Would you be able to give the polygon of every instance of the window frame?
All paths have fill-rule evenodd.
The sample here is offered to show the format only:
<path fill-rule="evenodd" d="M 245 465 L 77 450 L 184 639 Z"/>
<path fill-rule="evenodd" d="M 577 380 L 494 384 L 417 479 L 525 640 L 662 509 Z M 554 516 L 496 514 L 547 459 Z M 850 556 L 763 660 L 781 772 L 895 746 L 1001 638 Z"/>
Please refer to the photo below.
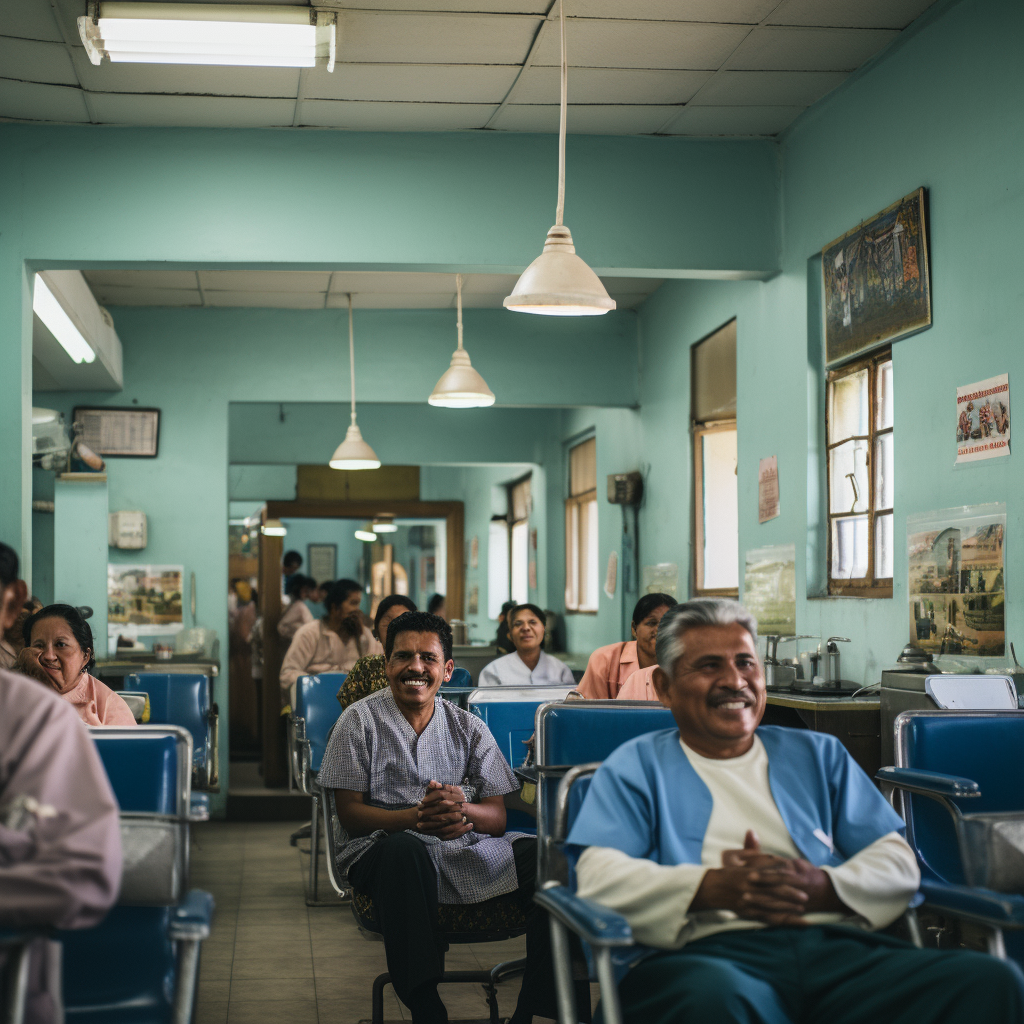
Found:
<path fill-rule="evenodd" d="M 892 599 L 893 595 L 893 577 L 875 577 L 875 566 L 878 518 L 894 514 L 894 507 L 876 508 L 876 468 L 874 463 L 877 440 L 887 434 L 894 437 L 894 426 L 878 429 L 878 370 L 884 364 L 892 361 L 892 347 L 887 346 L 858 359 L 827 371 L 825 383 L 825 452 L 826 516 L 826 575 L 828 596 Z M 831 495 L 831 457 L 834 449 L 857 439 L 867 443 L 868 512 L 868 568 L 865 577 L 857 579 L 837 579 L 833 577 L 833 523 L 837 520 L 864 516 L 865 512 L 833 513 Z M 868 369 L 868 434 L 852 435 L 833 442 L 830 438 L 831 422 L 831 390 L 834 382 L 864 369 Z"/>
<path fill-rule="evenodd" d="M 566 448 L 566 485 L 568 496 L 565 500 L 565 589 L 564 602 L 567 615 L 598 615 L 601 591 L 598 585 L 596 604 L 592 607 L 586 606 L 583 583 L 587 581 L 585 566 L 588 552 L 582 550 L 579 541 L 585 534 L 589 542 L 589 524 L 585 530 L 581 527 L 586 514 L 585 510 L 592 501 L 597 508 L 597 478 L 596 436 L 592 435 L 578 440 Z M 576 494 L 572 493 L 571 457 L 574 450 L 587 443 L 594 443 L 594 487 Z M 594 543 L 598 545 L 598 563 L 600 554 L 598 526 L 599 516 L 595 516 Z M 574 542 L 572 524 L 575 511 L 577 528 Z"/>
<path fill-rule="evenodd" d="M 692 443 L 694 475 L 693 482 L 693 543 L 694 547 L 693 568 L 693 596 L 698 597 L 729 597 L 738 598 L 739 588 L 707 588 L 703 586 L 704 578 L 704 510 L 703 439 L 706 435 L 728 431 L 737 432 L 737 419 L 727 419 L 692 423 Z"/>

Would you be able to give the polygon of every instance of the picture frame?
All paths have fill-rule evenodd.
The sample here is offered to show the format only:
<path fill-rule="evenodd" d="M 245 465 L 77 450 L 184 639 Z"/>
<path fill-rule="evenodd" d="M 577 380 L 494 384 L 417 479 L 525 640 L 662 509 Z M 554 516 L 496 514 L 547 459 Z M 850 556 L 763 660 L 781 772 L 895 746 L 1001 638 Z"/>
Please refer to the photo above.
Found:
<path fill-rule="evenodd" d="M 72 413 L 72 425 L 81 424 L 81 440 L 97 454 L 105 457 L 128 458 L 158 458 L 161 409 L 151 407 L 129 406 L 75 406 Z"/>
<path fill-rule="evenodd" d="M 337 560 L 337 545 L 333 543 L 309 543 L 307 547 L 307 560 L 306 564 L 307 574 L 321 584 L 326 581 L 332 581 L 336 580 Z"/>
<path fill-rule="evenodd" d="M 826 366 L 830 368 L 870 352 L 873 348 L 913 335 L 931 326 L 932 320 L 926 188 L 920 187 L 830 243 L 822 249 L 822 310 Z"/>

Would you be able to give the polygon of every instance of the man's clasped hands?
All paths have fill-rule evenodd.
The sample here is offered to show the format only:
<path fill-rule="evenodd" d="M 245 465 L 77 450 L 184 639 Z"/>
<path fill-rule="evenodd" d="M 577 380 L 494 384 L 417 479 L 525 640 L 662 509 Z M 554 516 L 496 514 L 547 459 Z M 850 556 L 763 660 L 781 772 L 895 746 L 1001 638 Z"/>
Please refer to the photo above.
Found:
<path fill-rule="evenodd" d="M 724 851 L 722 868 L 707 871 L 690 905 L 690 912 L 717 910 L 733 911 L 740 918 L 759 921 L 769 925 L 788 926 L 805 924 L 804 915 L 817 912 L 851 912 L 840 900 L 827 873 L 805 860 L 780 857 L 762 852 L 757 835 L 751 830 L 746 833 L 743 849 Z"/>
<path fill-rule="evenodd" d="M 454 785 L 444 784 L 431 780 L 428 784 L 425 795 L 417 806 L 417 831 L 444 840 L 456 839 L 469 832 L 474 828 L 473 823 L 467 820 L 463 806 L 468 802 L 461 788 Z"/>

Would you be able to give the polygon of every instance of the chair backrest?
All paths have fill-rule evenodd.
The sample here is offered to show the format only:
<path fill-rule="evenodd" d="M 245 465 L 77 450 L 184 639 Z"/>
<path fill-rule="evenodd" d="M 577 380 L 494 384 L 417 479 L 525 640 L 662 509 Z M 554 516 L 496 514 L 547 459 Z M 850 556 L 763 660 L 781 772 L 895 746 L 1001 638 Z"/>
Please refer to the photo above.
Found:
<path fill-rule="evenodd" d="M 527 752 L 525 742 L 534 734 L 536 710 L 544 703 L 563 700 L 569 688 L 565 687 L 487 687 L 474 690 L 468 697 L 467 710 L 478 717 L 486 724 L 498 743 L 503 755 L 510 766 L 515 767 L 523 763 Z"/>
<path fill-rule="evenodd" d="M 305 735 L 310 747 L 310 769 L 314 774 L 319 771 L 330 731 L 342 712 L 337 700 L 337 693 L 347 677 L 347 673 L 323 673 L 318 675 L 300 676 L 297 681 L 294 713 L 305 720 Z"/>
<path fill-rule="evenodd" d="M 1024 711 L 908 711 L 898 715 L 895 725 L 896 766 L 929 770 L 971 779 L 980 786 L 980 797 L 954 801 L 965 814 L 1024 810 L 1024 787 L 1018 763 L 1019 752 L 1024 746 Z M 932 799 L 903 793 L 903 801 L 908 839 L 914 847 L 926 876 L 956 884 L 964 884 L 964 875 L 953 821 L 946 809 Z"/>
<path fill-rule="evenodd" d="M 135 719 L 136 723 L 140 723 L 148 722 L 149 718 L 146 712 L 146 707 L 148 699 L 148 694 L 144 692 L 138 692 L 122 691 L 120 695 L 131 711 Z"/>
<path fill-rule="evenodd" d="M 192 754 L 194 766 L 199 769 L 207 769 L 211 753 L 210 688 L 209 677 L 202 673 L 165 673 L 143 672 L 125 676 L 124 690 L 128 692 L 144 692 L 149 694 L 150 706 L 150 724 L 177 725 L 189 731 L 193 741 Z"/>
<path fill-rule="evenodd" d="M 454 688 L 471 688 L 474 684 L 472 675 L 466 668 L 456 667 L 453 671 L 451 679 L 444 685 Z"/>

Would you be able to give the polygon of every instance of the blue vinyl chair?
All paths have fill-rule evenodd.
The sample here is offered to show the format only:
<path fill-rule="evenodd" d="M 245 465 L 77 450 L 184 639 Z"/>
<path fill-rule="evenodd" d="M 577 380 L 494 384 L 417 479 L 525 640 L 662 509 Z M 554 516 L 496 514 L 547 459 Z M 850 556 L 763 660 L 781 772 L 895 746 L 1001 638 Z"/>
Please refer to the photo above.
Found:
<path fill-rule="evenodd" d="M 986 930 L 989 952 L 1024 964 L 1024 896 L 993 890 L 985 882 L 998 879 L 998 865 L 989 858 L 1000 842 L 991 829 L 1004 814 L 1024 821 L 1024 785 L 1019 772 L 1018 753 L 1024 745 L 1024 711 L 923 711 L 902 712 L 895 721 L 896 766 L 881 768 L 875 777 L 884 787 L 898 790 L 907 834 L 921 868 L 924 911 L 982 926 Z"/>
<path fill-rule="evenodd" d="M 308 892 L 305 903 L 310 906 L 320 905 L 319 893 L 320 788 L 316 780 L 326 748 L 329 735 L 341 712 L 337 699 L 337 694 L 348 673 L 323 673 L 319 675 L 303 675 L 297 679 L 295 703 L 289 725 L 289 743 L 293 779 L 300 791 L 311 798 L 312 813 L 310 831 L 311 849 Z"/>
<path fill-rule="evenodd" d="M 151 725 L 132 728 L 94 728 L 90 730 L 120 806 L 124 865 L 119 901 L 101 924 L 89 930 L 57 932 L 64 946 L 64 1000 L 67 1020 L 103 1024 L 174 1024 L 192 1019 L 202 939 L 208 937 L 214 904 L 210 893 L 188 889 L 191 753 L 191 735 L 179 727 Z"/>
<path fill-rule="evenodd" d="M 203 673 L 165 673 L 143 672 L 128 675 L 124 682 L 124 692 L 148 692 L 150 705 L 149 724 L 178 725 L 192 734 L 193 789 L 217 792 L 219 788 L 218 769 L 219 717 L 217 705 L 211 702 L 209 677 Z"/>

